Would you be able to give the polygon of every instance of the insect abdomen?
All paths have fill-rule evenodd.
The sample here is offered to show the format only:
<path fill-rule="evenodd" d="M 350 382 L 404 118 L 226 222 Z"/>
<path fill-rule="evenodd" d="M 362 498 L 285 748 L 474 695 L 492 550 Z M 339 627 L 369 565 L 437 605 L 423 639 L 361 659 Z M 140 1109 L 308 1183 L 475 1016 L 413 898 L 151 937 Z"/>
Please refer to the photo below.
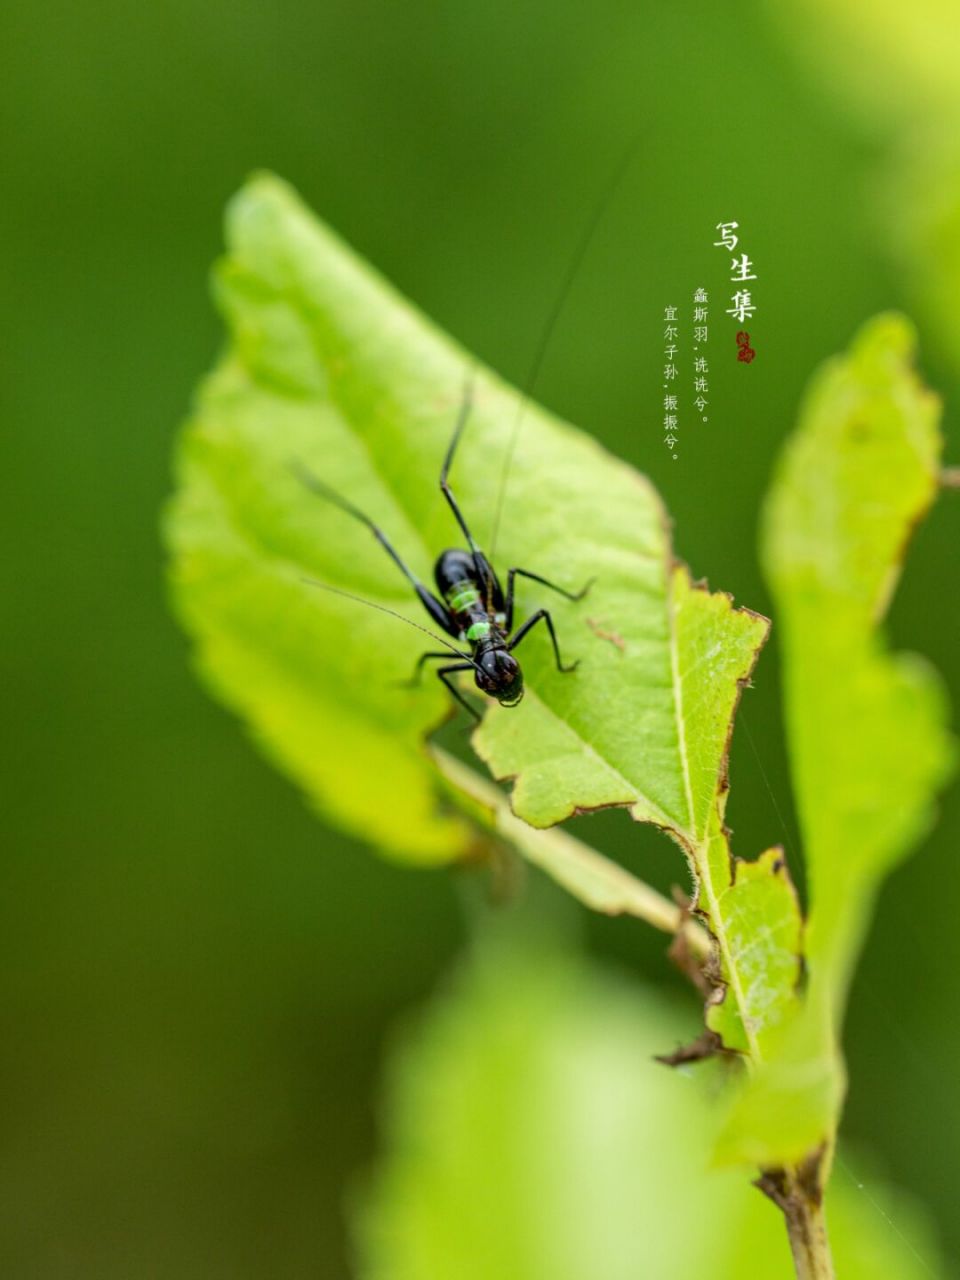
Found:
<path fill-rule="evenodd" d="M 444 602 L 458 629 L 461 641 L 476 644 L 487 638 L 494 630 L 494 622 L 499 628 L 505 620 L 502 610 L 502 598 L 499 586 L 491 569 L 491 578 L 486 591 L 478 580 L 475 562 L 472 553 L 457 549 L 448 549 L 441 554 L 435 566 L 435 578 Z"/>
<path fill-rule="evenodd" d="M 454 614 L 461 615 L 470 613 L 473 609 L 478 607 L 482 608 L 481 596 L 475 584 L 470 581 L 462 581 L 453 584 L 446 593 L 445 597 L 448 607 Z"/>
<path fill-rule="evenodd" d="M 460 628 L 460 639 L 474 644 L 488 635 L 491 629 L 480 593 L 473 581 L 462 580 L 452 584 L 445 594 L 445 602 Z"/>

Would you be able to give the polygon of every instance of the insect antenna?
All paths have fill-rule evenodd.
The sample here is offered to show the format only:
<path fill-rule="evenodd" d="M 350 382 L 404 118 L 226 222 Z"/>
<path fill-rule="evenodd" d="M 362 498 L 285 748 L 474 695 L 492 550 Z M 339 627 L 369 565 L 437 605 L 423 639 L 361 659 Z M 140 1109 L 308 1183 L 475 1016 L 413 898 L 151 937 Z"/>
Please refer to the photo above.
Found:
<path fill-rule="evenodd" d="M 458 648 L 439 634 L 388 607 L 366 599 L 344 589 L 304 576 L 300 579 L 307 584 L 386 614 L 416 629 L 445 647 L 458 657 L 470 663 L 475 669 L 480 670 L 479 666 L 470 654 Z"/>
<path fill-rule="evenodd" d="M 508 480 L 523 418 L 557 323 L 592 242 L 612 200 L 626 175 L 642 140 L 646 135 L 648 127 L 644 126 L 634 134 L 614 167 L 590 211 L 570 258 L 560 286 L 539 339 L 525 385 L 519 400 L 502 467 L 489 546 L 489 558 L 494 558 Z"/>

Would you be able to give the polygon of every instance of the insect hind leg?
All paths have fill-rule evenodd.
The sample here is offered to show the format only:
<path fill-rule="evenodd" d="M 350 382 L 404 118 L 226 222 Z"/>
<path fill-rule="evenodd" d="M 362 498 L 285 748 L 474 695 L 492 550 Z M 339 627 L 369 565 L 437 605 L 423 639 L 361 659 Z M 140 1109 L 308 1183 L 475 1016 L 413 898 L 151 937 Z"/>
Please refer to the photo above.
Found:
<path fill-rule="evenodd" d="M 475 558 L 481 554 L 449 483 L 449 474 L 457 448 L 464 431 L 473 404 L 473 382 L 472 377 L 465 384 L 462 402 L 454 430 L 440 473 L 440 487 L 463 534 L 471 551 Z"/>
<path fill-rule="evenodd" d="M 351 502 L 323 482 L 300 461 L 296 459 L 290 463 L 291 469 L 300 481 L 313 493 L 334 505 L 367 527 L 410 583 L 432 621 L 443 630 L 455 637 L 460 633 L 445 605 L 433 595 L 408 566 L 382 529 L 368 516 Z"/>
<path fill-rule="evenodd" d="M 579 659 L 570 664 L 563 664 L 554 625 L 550 613 L 545 609 L 539 609 L 522 625 L 510 639 L 507 645 L 508 650 L 513 650 L 525 637 L 536 624 L 542 620 L 546 624 L 552 645 L 558 671 L 565 673 L 570 673 L 576 670 L 579 665 Z"/>
<path fill-rule="evenodd" d="M 463 398 L 454 431 L 440 473 L 440 488 L 465 538 L 472 555 L 477 579 L 482 586 L 487 609 L 501 611 L 503 607 L 503 594 L 494 570 L 474 538 L 449 483 L 449 474 L 457 448 L 466 426 L 473 403 L 473 375 L 465 383 Z"/>

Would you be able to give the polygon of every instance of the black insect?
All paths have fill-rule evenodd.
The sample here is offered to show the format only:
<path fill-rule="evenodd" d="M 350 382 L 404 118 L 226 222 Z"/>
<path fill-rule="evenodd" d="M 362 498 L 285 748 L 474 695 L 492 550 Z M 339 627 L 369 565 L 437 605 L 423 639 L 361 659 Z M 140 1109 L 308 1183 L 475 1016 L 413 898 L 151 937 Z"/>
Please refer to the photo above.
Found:
<path fill-rule="evenodd" d="M 441 489 L 466 540 L 469 550 L 454 548 L 442 551 L 433 569 L 440 599 L 417 578 L 380 528 L 368 516 L 297 463 L 295 469 L 304 483 L 313 491 L 366 525 L 405 575 L 433 622 L 467 649 L 457 647 L 438 637 L 447 649 L 423 653 L 408 684 L 418 685 L 426 662 L 450 658 L 451 652 L 460 660 L 439 668 L 436 674 L 456 700 L 478 721 L 481 717 L 463 697 L 450 677 L 465 671 L 475 671 L 476 686 L 505 706 L 516 706 L 524 692 L 522 669 L 513 651 L 539 621 L 546 623 L 559 672 L 572 673 L 579 663 L 563 664 L 551 614 L 544 608 L 537 609 L 514 633 L 513 626 L 516 577 L 526 577 L 573 601 L 581 600 L 591 585 L 590 581 L 575 594 L 528 570 L 514 567 L 508 570 L 506 594 L 502 588 L 498 576 L 473 537 L 447 480 L 458 444 L 469 417 L 472 397 L 468 386 L 440 474 Z"/>

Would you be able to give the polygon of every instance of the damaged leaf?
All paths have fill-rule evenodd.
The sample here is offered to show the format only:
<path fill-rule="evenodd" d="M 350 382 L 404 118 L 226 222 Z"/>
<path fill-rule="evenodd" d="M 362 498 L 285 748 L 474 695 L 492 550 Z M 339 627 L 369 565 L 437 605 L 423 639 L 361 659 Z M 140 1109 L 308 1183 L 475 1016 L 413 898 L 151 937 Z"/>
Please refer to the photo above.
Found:
<path fill-rule="evenodd" d="M 954 754 L 942 684 L 937 674 L 917 655 L 890 652 L 879 628 L 893 595 L 909 537 L 936 496 L 941 444 L 938 401 L 919 381 L 913 367 L 915 339 L 910 325 L 899 316 L 885 314 L 863 328 L 846 356 L 830 361 L 815 379 L 769 496 L 763 535 L 764 566 L 778 606 L 792 772 L 808 867 L 811 903 L 806 952 L 810 980 L 802 1011 L 780 1031 L 772 1058 L 751 1083 L 732 1119 L 724 1146 L 728 1155 L 768 1165 L 798 1160 L 830 1138 L 843 1098 L 843 1072 L 837 1041 L 850 978 L 882 877 L 913 848 L 931 825 L 934 797 L 951 770 Z"/>
<path fill-rule="evenodd" d="M 726 951 L 725 980 L 737 986 L 735 998 L 727 998 L 707 1008 L 707 1025 L 727 1047 L 749 1052 L 760 1062 L 768 1050 L 770 1035 L 795 1005 L 800 969 L 802 923 L 798 899 L 781 848 L 767 849 L 754 863 L 736 859 L 734 866 L 735 881 L 723 876 L 722 868 L 718 869 L 718 882 L 729 881 L 718 897 L 716 910 Z M 729 856 L 723 835 L 719 857 Z"/>
<path fill-rule="evenodd" d="M 635 820 L 649 822 L 671 833 L 688 853 L 705 845 L 718 797 L 726 790 L 726 758 L 734 708 L 766 636 L 768 621 L 746 610 L 734 608 L 729 597 L 693 583 L 685 566 L 674 563 L 665 521 L 657 528 L 656 557 L 621 579 L 623 595 L 617 600 L 616 626 L 625 644 L 619 655 L 607 646 L 589 648 L 581 681 L 593 697 L 571 697 L 548 705 L 533 695 L 522 717 L 493 706 L 473 738 L 476 749 L 497 776 L 514 778 L 513 807 L 531 826 L 549 826 L 581 811 L 616 805 L 628 806 Z M 602 686 L 588 669 L 598 664 L 602 654 L 604 671 L 612 667 L 618 678 Z"/>
<path fill-rule="evenodd" d="M 755 864 L 732 863 L 723 818 L 727 789 L 727 755 L 735 708 L 767 633 L 768 621 L 747 610 L 734 608 L 729 597 L 693 583 L 685 566 L 674 563 L 665 528 L 660 578 L 646 581 L 641 607 L 624 607 L 616 627 L 624 639 L 616 707 L 595 701 L 558 709 L 533 700 L 523 721 L 495 707 L 474 736 L 474 745 L 496 776 L 516 778 L 511 802 L 516 813 L 534 826 L 547 826 L 579 811 L 617 804 L 628 806 L 633 817 L 665 829 L 687 854 L 696 887 L 696 909 L 717 940 L 708 1023 L 726 1047 L 759 1056 L 762 1036 L 780 1020 L 793 1001 L 799 966 L 800 911 L 780 855 L 767 855 Z"/>

